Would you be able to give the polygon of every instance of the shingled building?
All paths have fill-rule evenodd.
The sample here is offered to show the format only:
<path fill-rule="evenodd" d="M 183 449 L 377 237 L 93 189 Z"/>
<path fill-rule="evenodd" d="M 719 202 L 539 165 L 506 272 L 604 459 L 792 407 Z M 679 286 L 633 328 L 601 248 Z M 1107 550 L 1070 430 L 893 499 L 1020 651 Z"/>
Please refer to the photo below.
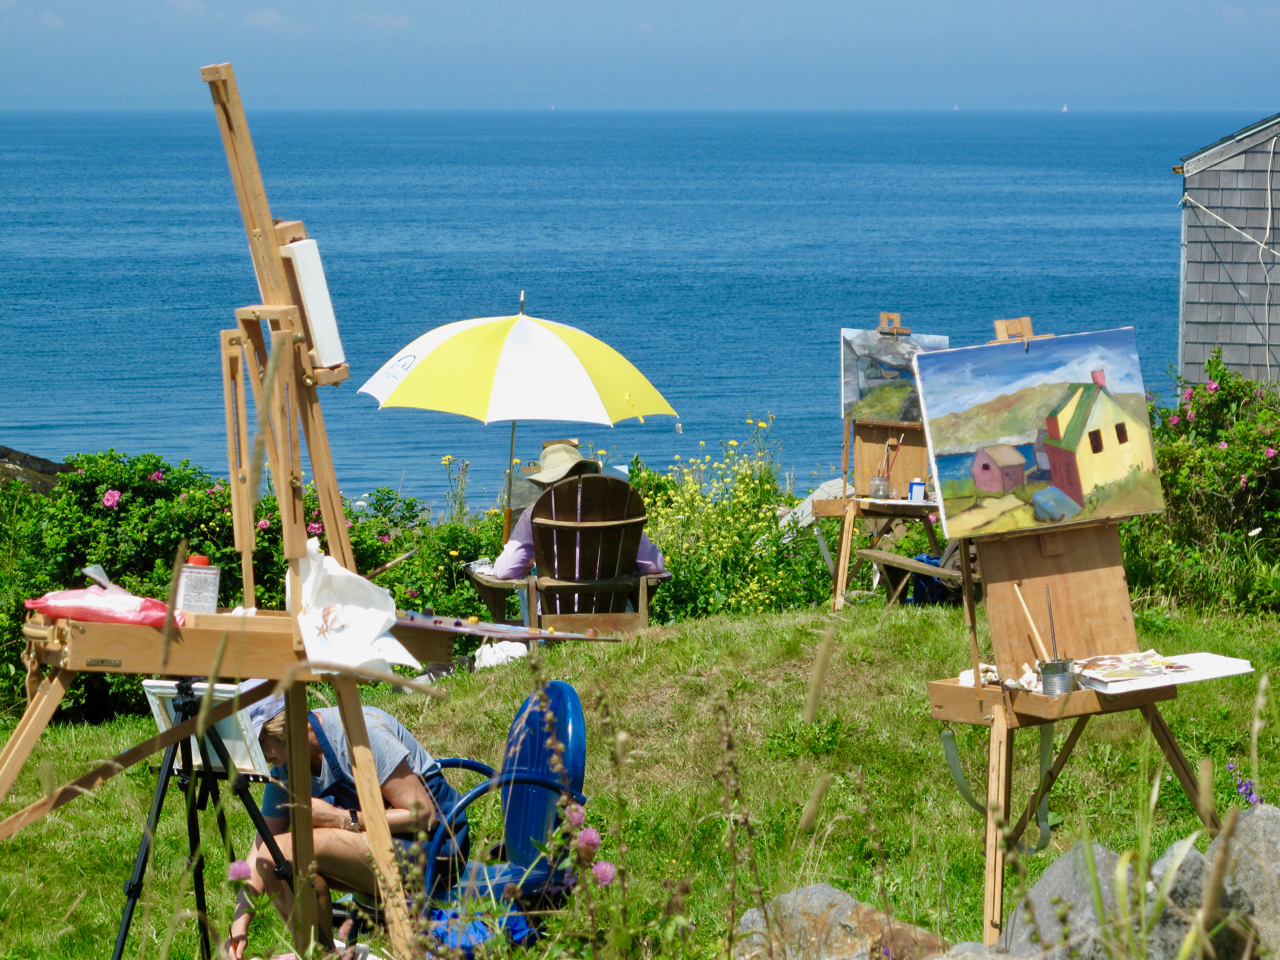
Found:
<path fill-rule="evenodd" d="M 1173 171 L 1184 176 L 1179 365 L 1180 374 L 1192 383 L 1205 380 L 1204 362 L 1220 344 L 1226 365 L 1250 378 L 1265 380 L 1280 379 L 1280 288 L 1280 271 L 1275 271 L 1280 205 L 1276 167 L 1280 114 L 1249 126 L 1187 156 Z"/>

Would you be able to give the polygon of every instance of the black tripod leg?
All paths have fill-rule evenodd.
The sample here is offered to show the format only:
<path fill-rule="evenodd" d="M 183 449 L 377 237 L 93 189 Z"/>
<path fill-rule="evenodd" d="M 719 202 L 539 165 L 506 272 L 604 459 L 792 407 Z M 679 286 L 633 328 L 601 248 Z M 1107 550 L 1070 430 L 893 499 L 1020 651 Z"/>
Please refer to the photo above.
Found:
<path fill-rule="evenodd" d="M 130 879 L 125 885 L 126 900 L 121 922 L 111 960 L 121 960 L 135 909 L 143 888 L 143 880 L 148 862 L 151 845 L 173 771 L 178 745 L 174 744 L 166 749 L 160 769 L 159 777 L 143 835 Z"/>
<path fill-rule="evenodd" d="M 221 804 L 218 778 L 210 759 L 209 741 L 217 732 L 211 729 L 206 732 L 206 739 L 198 740 L 198 745 L 203 769 L 205 773 L 205 784 L 202 795 L 202 799 L 206 798 L 212 801 L 217 825 L 228 863 L 235 860 L 234 852 L 229 836 L 225 812 Z M 204 803 L 200 803 L 200 809 L 205 809 Z"/>
<path fill-rule="evenodd" d="M 285 858 L 269 829 L 261 812 L 252 795 L 248 780 L 241 774 L 230 781 L 232 790 L 239 798 L 254 825 L 255 830 L 270 854 L 276 866 L 275 874 L 292 888 L 292 866 Z M 207 733 L 208 741 L 218 756 L 229 777 L 234 768 L 224 742 L 215 728 L 210 727 Z"/>
<path fill-rule="evenodd" d="M 204 776 L 196 776 L 193 769 L 193 757 L 189 738 L 180 741 L 182 769 L 187 778 L 186 813 L 189 847 L 189 863 L 191 867 L 196 902 L 197 920 L 200 932 L 202 960 L 210 960 L 211 948 L 207 922 L 207 909 L 203 877 L 203 855 L 200 848 L 200 839 L 197 797 Z"/>

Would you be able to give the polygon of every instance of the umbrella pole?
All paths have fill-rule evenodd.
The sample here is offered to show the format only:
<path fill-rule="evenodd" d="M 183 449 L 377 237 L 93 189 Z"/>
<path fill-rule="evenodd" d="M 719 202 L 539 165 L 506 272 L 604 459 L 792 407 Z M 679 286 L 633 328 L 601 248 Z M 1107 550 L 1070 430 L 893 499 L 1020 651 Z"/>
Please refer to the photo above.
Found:
<path fill-rule="evenodd" d="M 510 448 L 508 460 L 508 478 L 506 496 L 506 501 L 504 509 L 504 518 L 502 540 L 504 544 L 509 538 L 511 531 L 511 509 L 514 467 L 514 448 L 516 432 L 516 421 L 512 420 Z"/>

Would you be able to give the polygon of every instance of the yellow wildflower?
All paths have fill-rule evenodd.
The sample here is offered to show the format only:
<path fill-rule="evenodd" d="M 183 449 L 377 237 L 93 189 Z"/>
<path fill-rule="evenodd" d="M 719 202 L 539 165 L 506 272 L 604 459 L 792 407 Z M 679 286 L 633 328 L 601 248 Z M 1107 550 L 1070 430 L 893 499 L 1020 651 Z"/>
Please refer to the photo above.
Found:
<path fill-rule="evenodd" d="M 735 440 L 731 440 L 727 442 L 729 446 L 734 447 L 738 446 L 738 442 Z"/>
<path fill-rule="evenodd" d="M 455 557 L 459 555 L 459 552 L 456 550 L 451 550 L 450 552 L 449 550 L 449 555 Z"/>
<path fill-rule="evenodd" d="M 449 465 L 455 458 L 451 455 L 447 455 L 441 458 L 441 465 Z"/>
<path fill-rule="evenodd" d="M 757 421 L 755 425 L 759 428 L 765 428 L 767 424 L 763 421 Z"/>

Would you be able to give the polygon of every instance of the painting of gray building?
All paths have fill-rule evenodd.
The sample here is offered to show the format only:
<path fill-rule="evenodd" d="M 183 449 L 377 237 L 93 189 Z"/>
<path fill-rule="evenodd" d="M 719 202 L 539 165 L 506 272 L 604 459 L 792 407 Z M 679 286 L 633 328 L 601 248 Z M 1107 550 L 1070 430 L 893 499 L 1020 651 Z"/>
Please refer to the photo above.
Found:
<path fill-rule="evenodd" d="M 1184 176 L 1179 371 L 1188 382 L 1205 381 L 1204 362 L 1219 345 L 1227 367 L 1248 377 L 1263 380 L 1280 379 L 1280 318 L 1277 261 L 1277 227 L 1280 223 L 1280 193 L 1276 189 L 1277 140 L 1280 136 L 1280 113 L 1249 126 L 1187 156 L 1173 171 Z"/>

